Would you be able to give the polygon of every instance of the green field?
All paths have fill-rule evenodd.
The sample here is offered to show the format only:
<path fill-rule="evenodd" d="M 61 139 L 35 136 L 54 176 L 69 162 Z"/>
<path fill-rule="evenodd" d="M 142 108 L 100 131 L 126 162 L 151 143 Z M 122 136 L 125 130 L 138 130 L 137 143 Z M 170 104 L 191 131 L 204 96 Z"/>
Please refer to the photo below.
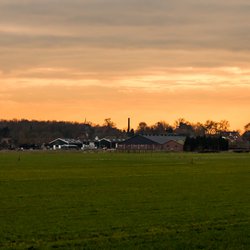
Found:
<path fill-rule="evenodd" d="M 0 153 L 0 249 L 250 249 L 250 154 L 224 153 L 213 154 L 161 153 L 136 154 L 126 153 L 40 152 L 12 152 L 10 153 Z"/>

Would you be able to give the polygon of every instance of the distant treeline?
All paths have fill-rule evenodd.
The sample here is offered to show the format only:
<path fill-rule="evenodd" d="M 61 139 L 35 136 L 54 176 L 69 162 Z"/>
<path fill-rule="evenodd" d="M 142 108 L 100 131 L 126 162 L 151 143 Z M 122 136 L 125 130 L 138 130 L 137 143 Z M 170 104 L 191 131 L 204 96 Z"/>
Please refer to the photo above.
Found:
<path fill-rule="evenodd" d="M 97 125 L 90 122 L 76 123 L 78 122 L 52 121 L 20 120 L 0 120 L 0 149 L 12 146 L 15 147 L 25 144 L 42 146 L 40 145 L 48 143 L 56 138 L 70 138 L 79 139 L 83 141 L 94 140 L 96 137 L 101 138 L 124 138 L 132 136 L 135 134 L 152 134 L 156 135 L 171 134 L 175 134 L 187 136 L 186 150 L 193 151 L 199 150 L 199 147 L 207 148 L 208 147 L 212 150 L 218 148 L 218 142 L 215 142 L 211 139 L 205 139 L 208 138 L 215 137 L 219 138 L 222 133 L 229 130 L 229 122 L 224 120 L 217 122 L 209 120 L 204 123 L 191 123 L 182 118 L 175 121 L 174 125 L 171 125 L 164 121 L 159 121 L 152 125 L 149 125 L 145 122 L 140 122 L 136 129 L 124 130 L 117 128 L 114 122 L 110 118 L 104 119 L 103 125 Z M 246 133 L 250 134 L 250 123 L 245 126 Z"/>
<path fill-rule="evenodd" d="M 124 136 L 124 131 L 120 130 L 111 124 L 97 125 L 93 125 L 90 123 L 78 123 L 59 121 L 55 121 L 15 120 L 5 121 L 7 120 L 0 120 L 0 139 L 6 138 L 10 138 L 13 144 L 17 145 L 26 144 L 33 144 L 42 145 L 43 143 L 47 143 L 57 138 L 75 138 L 83 140 L 88 140 L 93 139 L 97 137 L 101 138 L 107 136 L 120 137 Z"/>

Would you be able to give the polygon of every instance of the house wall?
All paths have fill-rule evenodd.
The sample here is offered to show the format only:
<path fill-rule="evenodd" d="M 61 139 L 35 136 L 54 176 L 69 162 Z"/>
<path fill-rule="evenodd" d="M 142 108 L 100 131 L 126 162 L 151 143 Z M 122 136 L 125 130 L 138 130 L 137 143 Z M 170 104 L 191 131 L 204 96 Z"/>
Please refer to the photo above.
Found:
<path fill-rule="evenodd" d="M 161 150 L 161 145 L 153 144 L 118 144 L 118 147 L 117 148 L 121 150 Z"/>
<path fill-rule="evenodd" d="M 171 140 L 172 141 L 169 141 L 165 144 L 163 146 L 164 151 L 168 151 L 181 152 L 183 151 L 183 145 L 175 141 Z"/>
<path fill-rule="evenodd" d="M 182 152 L 183 150 L 183 145 L 175 141 L 170 141 L 163 145 L 157 144 L 120 144 L 118 145 L 118 149 L 123 150 L 133 150 L 137 151 L 144 150 L 155 151 L 165 151 Z"/>

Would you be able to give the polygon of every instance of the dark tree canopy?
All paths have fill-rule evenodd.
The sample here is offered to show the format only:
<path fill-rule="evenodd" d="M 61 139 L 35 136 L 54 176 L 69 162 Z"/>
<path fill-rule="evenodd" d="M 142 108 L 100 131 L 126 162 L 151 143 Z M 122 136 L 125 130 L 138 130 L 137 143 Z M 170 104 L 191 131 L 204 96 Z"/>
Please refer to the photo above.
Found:
<path fill-rule="evenodd" d="M 31 120 L 33 121 L 23 120 L 10 120 L 12 121 L 0 120 L 0 142 L 5 141 L 6 142 L 8 138 L 11 138 L 11 143 L 17 146 L 24 145 L 32 145 L 30 144 L 38 145 L 42 145 L 43 143 L 47 143 L 57 138 L 72 138 L 84 140 L 89 140 L 93 139 L 97 136 L 100 138 L 107 136 L 112 137 L 123 137 L 127 134 L 123 132 L 115 127 L 115 124 L 110 122 L 110 120 L 104 121 L 109 123 L 104 125 L 105 126 L 94 125 L 90 123 L 80 123 L 49 121 L 39 121 Z"/>

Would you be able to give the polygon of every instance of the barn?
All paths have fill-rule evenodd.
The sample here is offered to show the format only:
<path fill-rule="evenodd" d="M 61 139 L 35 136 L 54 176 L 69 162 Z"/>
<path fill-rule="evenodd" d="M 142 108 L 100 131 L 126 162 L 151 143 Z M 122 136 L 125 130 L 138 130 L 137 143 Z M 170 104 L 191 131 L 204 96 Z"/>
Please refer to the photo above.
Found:
<path fill-rule="evenodd" d="M 106 138 L 103 138 L 101 139 L 97 141 L 96 140 L 96 144 L 97 148 L 108 149 L 115 149 L 117 148 L 119 143 L 124 141 L 124 139 L 114 138 L 110 139 Z"/>
<path fill-rule="evenodd" d="M 183 151 L 183 147 L 185 142 L 186 137 L 184 136 L 170 135 L 136 135 L 128 139 L 123 142 L 119 143 L 118 148 L 118 149 L 123 150 L 128 150 L 139 151 L 143 150 L 148 151 L 146 150 L 155 151 L 166 151 L 179 152 Z"/>
<path fill-rule="evenodd" d="M 54 140 L 49 143 L 50 148 L 57 149 L 79 149 L 81 148 L 83 144 L 80 140 L 72 139 L 66 139 L 58 138 Z"/>

